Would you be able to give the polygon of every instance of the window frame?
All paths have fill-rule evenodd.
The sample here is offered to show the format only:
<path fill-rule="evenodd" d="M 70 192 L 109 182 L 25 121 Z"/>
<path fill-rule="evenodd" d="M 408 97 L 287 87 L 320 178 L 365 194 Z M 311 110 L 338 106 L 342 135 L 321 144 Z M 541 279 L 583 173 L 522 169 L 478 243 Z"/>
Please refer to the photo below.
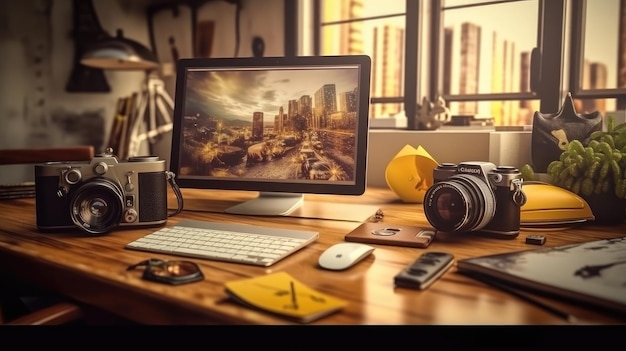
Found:
<path fill-rule="evenodd" d="M 584 14 L 587 0 L 538 0 L 537 35 L 537 46 L 533 49 L 530 73 L 531 92 L 441 95 L 446 102 L 477 101 L 538 100 L 540 112 L 553 113 L 560 110 L 568 89 L 574 98 L 615 98 L 617 109 L 626 109 L 626 89 L 609 89 L 586 91 L 580 89 L 580 80 L 583 57 Z M 371 97 L 371 103 L 403 103 L 408 125 L 399 129 L 418 130 L 416 115 L 418 104 L 423 96 L 435 102 L 442 87 L 442 64 L 443 8 L 445 0 L 431 0 L 425 5 L 425 1 L 405 0 L 405 38 L 404 97 Z M 286 33 L 285 48 L 286 55 L 296 55 L 298 45 L 297 40 L 298 21 L 295 15 L 298 1 L 285 0 Z M 313 17 L 313 31 L 312 35 L 313 55 L 320 55 L 321 0 L 311 0 Z M 507 2 L 526 1 L 524 0 L 495 0 L 473 6 L 487 6 Z M 427 60 L 429 69 L 426 73 L 421 69 L 423 60 Z M 567 22 L 569 19 L 570 38 L 566 42 Z M 425 79 L 427 83 L 421 88 L 417 81 Z M 571 14 L 568 14 L 567 4 L 571 6 Z M 421 54 L 426 50 L 430 53 L 425 56 Z M 569 51 L 565 50 L 565 45 L 569 43 Z M 566 62 L 566 52 L 570 60 Z M 424 11 L 428 5 L 428 14 Z"/>
<path fill-rule="evenodd" d="M 616 110 L 626 110 L 626 88 L 613 88 L 586 90 L 582 88 L 582 81 L 584 61 L 584 47 L 586 23 L 586 16 L 587 0 L 576 0 L 572 2 L 572 7 L 570 28 L 571 34 L 571 43 L 569 56 L 571 59 L 569 77 L 569 89 L 573 98 L 582 99 L 607 99 L 616 98 Z"/>
<path fill-rule="evenodd" d="M 441 39 L 444 29 L 443 22 L 444 11 L 454 9 L 471 7 L 488 6 L 506 3 L 525 1 L 526 0 L 509 0 L 493 1 L 468 5 L 464 5 L 449 7 L 444 6 L 445 0 L 431 0 L 432 4 L 431 13 L 433 23 L 437 22 L 437 27 L 433 26 L 431 30 L 431 41 L 434 46 L 432 52 L 436 52 L 441 53 Z M 519 100 L 538 99 L 537 95 L 533 92 L 513 92 L 509 93 L 489 93 L 467 94 L 443 94 L 442 96 L 447 102 L 478 101 L 494 101 Z M 443 84 L 439 78 L 439 84 L 431 86 L 430 93 L 440 91 Z M 442 54 L 437 58 L 431 57 L 431 60 L 438 59 L 437 68 L 441 67 Z M 437 96 L 430 96 L 431 101 Z M 539 6 L 541 6 L 541 0 L 539 0 Z M 538 34 L 541 28 L 539 24 Z M 438 70 L 439 74 L 441 76 L 440 70 Z"/>

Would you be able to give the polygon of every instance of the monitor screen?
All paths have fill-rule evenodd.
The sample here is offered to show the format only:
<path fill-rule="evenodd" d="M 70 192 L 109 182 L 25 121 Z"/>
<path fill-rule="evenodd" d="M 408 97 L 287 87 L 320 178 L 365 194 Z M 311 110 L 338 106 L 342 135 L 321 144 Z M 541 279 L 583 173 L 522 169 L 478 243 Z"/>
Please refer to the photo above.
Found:
<path fill-rule="evenodd" d="M 178 60 L 177 68 L 175 104 L 170 168 L 175 173 L 180 187 L 258 191 L 259 197 L 228 209 L 225 212 L 259 215 L 286 215 L 302 204 L 305 193 L 345 195 L 360 195 L 365 191 L 371 61 L 367 55 L 352 56 L 223 58 L 195 58 Z"/>

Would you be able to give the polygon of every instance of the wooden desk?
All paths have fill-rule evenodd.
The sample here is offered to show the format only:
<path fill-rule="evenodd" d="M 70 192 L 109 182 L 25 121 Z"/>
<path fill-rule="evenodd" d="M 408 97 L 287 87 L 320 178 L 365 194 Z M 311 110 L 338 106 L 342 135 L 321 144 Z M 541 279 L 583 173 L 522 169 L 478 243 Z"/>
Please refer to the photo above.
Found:
<path fill-rule="evenodd" d="M 35 221 L 34 199 L 0 200 L 0 271 L 62 294 L 86 304 L 99 307 L 136 322 L 153 324 L 290 324 L 287 320 L 239 306 L 225 298 L 224 282 L 283 270 L 314 288 L 349 301 L 349 305 L 342 311 L 315 322 L 321 324 L 567 324 L 565 320 L 535 305 L 461 275 L 453 267 L 427 290 L 421 291 L 394 288 L 393 276 L 422 253 L 424 249 L 377 245 L 373 255 L 349 270 L 341 272 L 328 271 L 317 268 L 317 260 L 321 252 L 333 244 L 343 241 L 344 235 L 360 224 L 353 222 L 285 217 L 259 217 L 228 215 L 218 211 L 240 201 L 254 197 L 257 193 L 183 189 L 186 211 L 168 221 L 168 227 L 184 218 L 232 222 L 312 230 L 320 232 L 319 240 L 308 247 L 268 268 L 196 259 L 206 276 L 205 281 L 174 287 L 140 280 L 140 271 L 126 272 L 127 266 L 150 257 L 171 259 L 175 256 L 124 250 L 125 244 L 151 232 L 154 228 L 119 229 L 101 237 L 90 237 L 80 231 L 50 234 L 37 232 Z M 403 204 L 389 189 L 368 189 L 362 197 L 343 197 L 305 195 L 305 201 L 319 201 L 336 206 L 338 201 L 343 202 L 377 204 L 384 213 L 383 221 L 391 224 L 428 225 L 420 204 Z M 522 232 L 518 238 L 510 240 L 491 239 L 470 234 L 438 239 L 427 249 L 451 252 L 457 259 L 530 248 L 523 240 L 529 232 Z M 545 232 L 548 238 L 545 247 L 623 236 L 626 231 L 626 224 L 612 227 L 586 225 L 571 230 Z M 552 305 L 576 315 L 582 323 L 623 324 L 626 319 L 559 301 L 549 300 Z M 191 211 L 200 207 L 218 212 Z M 170 193 L 169 206 L 177 204 Z"/>

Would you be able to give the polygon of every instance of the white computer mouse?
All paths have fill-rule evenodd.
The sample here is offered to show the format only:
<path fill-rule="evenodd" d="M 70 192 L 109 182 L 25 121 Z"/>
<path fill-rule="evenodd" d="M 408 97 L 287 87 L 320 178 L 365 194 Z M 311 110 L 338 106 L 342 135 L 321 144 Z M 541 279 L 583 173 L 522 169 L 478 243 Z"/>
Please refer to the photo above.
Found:
<path fill-rule="evenodd" d="M 374 247 L 362 243 L 346 242 L 342 242 L 333 245 L 324 251 L 320 256 L 318 260 L 318 264 L 322 268 L 330 270 L 343 270 L 351 267 L 364 259 L 374 251 Z"/>

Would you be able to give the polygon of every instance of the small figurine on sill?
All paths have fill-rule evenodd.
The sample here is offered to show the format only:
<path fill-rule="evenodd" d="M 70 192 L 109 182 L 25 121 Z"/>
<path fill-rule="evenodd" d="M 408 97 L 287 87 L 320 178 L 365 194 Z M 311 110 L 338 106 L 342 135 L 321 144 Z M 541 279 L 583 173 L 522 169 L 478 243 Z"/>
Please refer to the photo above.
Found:
<path fill-rule="evenodd" d="M 450 122 L 451 118 L 451 114 L 442 97 L 438 96 L 436 103 L 429 102 L 428 98 L 424 97 L 420 106 L 418 103 L 417 114 L 418 125 L 420 130 L 435 130 L 444 124 Z"/>

